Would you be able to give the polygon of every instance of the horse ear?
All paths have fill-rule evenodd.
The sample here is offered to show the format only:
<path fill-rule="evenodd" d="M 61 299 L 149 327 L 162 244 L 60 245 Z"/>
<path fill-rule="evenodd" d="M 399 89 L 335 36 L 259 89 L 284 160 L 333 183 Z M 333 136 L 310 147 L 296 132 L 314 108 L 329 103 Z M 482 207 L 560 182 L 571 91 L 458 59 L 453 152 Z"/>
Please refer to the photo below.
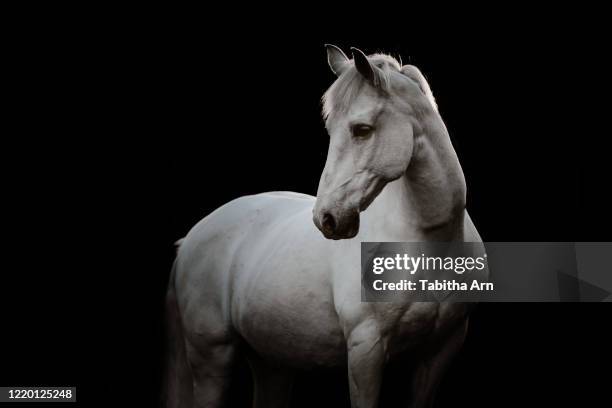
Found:
<path fill-rule="evenodd" d="M 359 73 L 363 76 L 370 82 L 374 85 L 377 86 L 379 82 L 377 74 L 377 68 L 371 64 L 366 55 L 360 50 L 354 47 L 351 47 L 354 62 L 355 66 Z"/>
<path fill-rule="evenodd" d="M 404 65 L 401 69 L 401 73 L 409 78 L 414 81 L 429 100 L 434 108 L 437 110 L 437 105 L 430 87 L 424 76 L 418 68 L 412 65 Z"/>
<path fill-rule="evenodd" d="M 339 76 L 344 72 L 347 67 L 348 58 L 340 48 L 330 44 L 325 44 L 327 52 L 327 57 L 329 66 L 333 73 Z"/>

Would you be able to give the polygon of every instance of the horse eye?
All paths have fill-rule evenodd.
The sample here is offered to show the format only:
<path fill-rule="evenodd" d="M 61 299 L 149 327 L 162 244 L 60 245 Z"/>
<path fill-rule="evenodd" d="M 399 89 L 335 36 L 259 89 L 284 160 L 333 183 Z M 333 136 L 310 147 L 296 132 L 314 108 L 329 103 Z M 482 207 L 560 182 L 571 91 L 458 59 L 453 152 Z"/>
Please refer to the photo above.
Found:
<path fill-rule="evenodd" d="M 352 127 L 352 133 L 354 137 L 359 138 L 364 138 L 368 136 L 372 133 L 373 129 L 373 127 L 365 124 L 357 124 Z"/>

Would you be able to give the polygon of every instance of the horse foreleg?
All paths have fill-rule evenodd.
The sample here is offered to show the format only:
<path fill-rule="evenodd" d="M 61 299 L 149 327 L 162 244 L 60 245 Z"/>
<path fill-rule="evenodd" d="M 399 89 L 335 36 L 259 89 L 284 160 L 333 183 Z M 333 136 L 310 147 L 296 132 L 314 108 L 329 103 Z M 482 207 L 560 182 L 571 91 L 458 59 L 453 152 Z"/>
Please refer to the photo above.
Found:
<path fill-rule="evenodd" d="M 440 349 L 435 353 L 422 360 L 415 369 L 412 386 L 413 388 L 411 408 L 421 408 L 432 407 L 434 401 L 437 388 L 450 363 L 463 344 L 467 328 L 467 320 L 452 333 Z"/>
<path fill-rule="evenodd" d="M 254 384 L 253 408 L 284 408 L 289 406 L 292 385 L 293 381 L 294 373 L 288 369 L 269 364 L 257 356 L 251 355 L 248 359 L 253 376 Z"/>
<path fill-rule="evenodd" d="M 383 340 L 376 324 L 374 321 L 369 320 L 361 323 L 351 330 L 347 338 L 348 362 L 348 374 L 351 404 L 352 408 L 374 408 L 378 407 L 379 397 L 385 358 Z"/>

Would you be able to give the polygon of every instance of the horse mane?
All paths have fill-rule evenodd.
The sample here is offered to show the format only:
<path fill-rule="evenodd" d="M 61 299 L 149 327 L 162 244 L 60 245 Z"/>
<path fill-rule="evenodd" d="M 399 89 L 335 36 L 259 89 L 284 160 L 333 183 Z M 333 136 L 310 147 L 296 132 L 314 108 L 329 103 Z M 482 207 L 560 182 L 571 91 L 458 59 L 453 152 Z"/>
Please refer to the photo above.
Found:
<path fill-rule="evenodd" d="M 356 69 L 352 60 L 346 63 L 351 65 L 345 70 L 325 93 L 322 98 L 323 111 L 322 111 L 324 120 L 328 119 L 332 112 L 342 111 L 352 104 L 359 93 L 366 80 Z M 391 72 L 395 71 L 408 77 L 417 83 L 435 110 L 437 110 L 437 105 L 430 88 L 425 78 L 422 74 L 416 67 L 409 65 L 403 67 L 399 61 L 390 55 L 378 53 L 368 56 L 368 60 L 380 69 L 380 84 L 379 88 L 384 92 L 390 92 L 391 88 Z"/>

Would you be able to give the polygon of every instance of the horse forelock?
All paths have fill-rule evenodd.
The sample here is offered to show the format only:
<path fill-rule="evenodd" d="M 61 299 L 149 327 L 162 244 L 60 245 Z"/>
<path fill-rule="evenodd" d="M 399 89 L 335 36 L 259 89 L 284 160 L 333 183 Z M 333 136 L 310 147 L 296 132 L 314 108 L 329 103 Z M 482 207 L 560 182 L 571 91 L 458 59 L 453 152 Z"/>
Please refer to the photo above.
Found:
<path fill-rule="evenodd" d="M 322 113 L 324 120 L 328 119 L 333 112 L 346 112 L 349 106 L 354 102 L 366 80 L 357 70 L 354 65 L 353 61 L 349 61 L 350 65 L 338 78 L 325 93 L 322 98 Z M 401 63 L 392 56 L 385 54 L 374 54 L 368 56 L 368 60 L 378 68 L 379 82 L 378 88 L 383 92 L 389 93 L 391 90 L 391 73 L 394 72 L 402 73 L 402 68 Z M 428 99 L 432 104 L 435 110 L 436 106 L 430 91 L 425 93 Z"/>

